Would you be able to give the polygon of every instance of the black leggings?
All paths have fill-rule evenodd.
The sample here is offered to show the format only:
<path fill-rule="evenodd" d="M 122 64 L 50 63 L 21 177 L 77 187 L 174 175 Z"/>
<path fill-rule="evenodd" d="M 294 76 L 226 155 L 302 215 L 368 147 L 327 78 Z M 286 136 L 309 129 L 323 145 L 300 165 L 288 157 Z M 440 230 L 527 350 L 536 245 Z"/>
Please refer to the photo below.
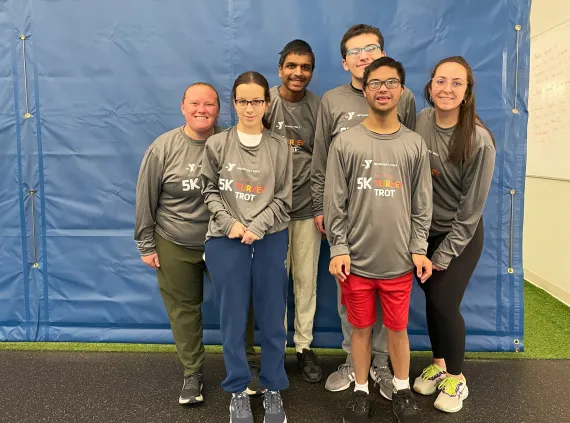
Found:
<path fill-rule="evenodd" d="M 463 317 L 460 311 L 460 307 L 466 288 L 478 262 L 482 251 L 484 238 L 483 221 L 482 217 L 473 237 L 460 255 L 452 260 L 445 271 L 438 271 L 434 270 L 432 275 L 424 284 L 420 284 L 426 296 L 426 311 L 428 330 L 434 358 L 445 359 L 448 374 L 457 375 L 462 373 L 465 351 L 465 325 Z M 429 259 L 447 234 L 429 237 L 427 255 Z"/>

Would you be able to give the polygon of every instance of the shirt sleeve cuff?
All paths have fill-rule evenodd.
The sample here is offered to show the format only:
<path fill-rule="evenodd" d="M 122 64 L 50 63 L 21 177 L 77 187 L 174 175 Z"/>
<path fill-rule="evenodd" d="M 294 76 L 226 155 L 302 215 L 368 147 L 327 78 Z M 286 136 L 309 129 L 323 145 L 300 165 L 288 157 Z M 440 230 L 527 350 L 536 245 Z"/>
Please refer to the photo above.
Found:
<path fill-rule="evenodd" d="M 436 251 L 433 255 L 431 259 L 432 263 L 444 269 L 447 269 L 453 257 L 440 251 Z"/>
<path fill-rule="evenodd" d="M 264 235 L 265 234 L 256 227 L 252 225 L 251 225 L 246 229 L 249 231 L 259 238 L 259 240 L 263 239 Z"/>
<path fill-rule="evenodd" d="M 425 255 L 427 254 L 427 250 L 428 244 L 426 240 L 420 239 L 411 239 L 410 242 L 409 248 L 409 252 L 412 254 Z"/>
<path fill-rule="evenodd" d="M 232 229 L 234 224 L 237 220 L 234 218 L 229 218 L 228 221 L 227 227 L 226 227 L 224 232 L 226 236 L 230 236 L 229 235 Z"/>
<path fill-rule="evenodd" d="M 349 255 L 350 251 L 347 245 L 342 244 L 340 245 L 332 246 L 330 249 L 330 254 L 331 258 L 342 255 Z"/>

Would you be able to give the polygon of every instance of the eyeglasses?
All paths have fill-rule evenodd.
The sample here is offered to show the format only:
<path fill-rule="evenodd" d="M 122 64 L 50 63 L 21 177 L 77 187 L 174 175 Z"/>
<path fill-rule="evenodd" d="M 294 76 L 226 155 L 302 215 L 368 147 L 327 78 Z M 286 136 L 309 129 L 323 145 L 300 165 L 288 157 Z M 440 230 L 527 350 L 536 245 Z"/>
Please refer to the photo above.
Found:
<path fill-rule="evenodd" d="M 400 80 L 396 78 L 391 78 L 385 81 L 384 81 L 376 79 L 374 80 L 368 81 L 367 85 L 366 85 L 370 91 L 377 91 L 383 86 L 381 85 L 386 85 L 387 90 L 388 89 L 394 89 L 399 87 L 400 85 Z"/>
<path fill-rule="evenodd" d="M 346 54 L 349 56 L 356 56 L 360 54 L 363 51 L 368 54 L 373 54 L 377 52 L 377 51 L 381 51 L 381 49 L 380 45 L 376 44 L 369 44 L 364 47 L 360 48 L 352 48 L 347 50 Z"/>
<path fill-rule="evenodd" d="M 234 99 L 235 103 L 237 107 L 242 108 L 246 108 L 248 104 L 250 104 L 255 108 L 257 108 L 263 106 L 265 102 L 265 100 L 256 99 L 254 100 L 249 101 L 244 99 Z"/>
<path fill-rule="evenodd" d="M 466 82 L 460 79 L 454 79 L 450 81 L 449 81 L 445 78 L 435 78 L 431 80 L 433 81 L 433 82 L 436 87 L 442 89 L 446 87 L 450 82 L 451 84 L 451 88 L 455 90 L 459 90 L 468 84 Z"/>

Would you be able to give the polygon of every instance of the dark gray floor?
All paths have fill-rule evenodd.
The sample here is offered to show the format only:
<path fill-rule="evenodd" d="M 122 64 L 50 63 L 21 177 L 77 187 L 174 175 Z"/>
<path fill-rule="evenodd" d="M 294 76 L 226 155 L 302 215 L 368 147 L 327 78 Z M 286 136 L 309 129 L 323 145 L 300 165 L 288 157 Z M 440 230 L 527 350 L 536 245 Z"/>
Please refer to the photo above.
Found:
<path fill-rule="evenodd" d="M 16 352 L 0 351 L 0 421 L 5 422 L 197 422 L 228 422 L 229 397 L 219 386 L 225 372 L 221 355 L 208 355 L 205 368 L 205 404 L 193 408 L 178 406 L 177 400 L 181 383 L 181 369 L 174 354 L 32 352 Z M 570 361 L 471 361 L 466 364 L 470 395 L 462 411 L 454 415 L 443 414 L 432 408 L 433 397 L 417 398 L 425 414 L 425 422 L 467 422 L 471 423 L 520 422 L 570 422 Z M 326 391 L 323 383 L 315 386 L 303 382 L 298 375 L 295 357 L 289 356 L 286 362 L 292 385 L 283 395 L 289 423 L 312 422 L 341 422 L 342 410 L 351 392 L 331 393 Z M 371 422 L 392 422 L 391 404 L 374 391 Z M 321 358 L 325 374 L 331 373 L 343 360 L 342 356 Z M 255 421 L 263 422 L 262 404 L 261 399 L 252 399 Z M 412 376 L 417 376 L 425 364 L 426 360 L 412 360 Z"/>

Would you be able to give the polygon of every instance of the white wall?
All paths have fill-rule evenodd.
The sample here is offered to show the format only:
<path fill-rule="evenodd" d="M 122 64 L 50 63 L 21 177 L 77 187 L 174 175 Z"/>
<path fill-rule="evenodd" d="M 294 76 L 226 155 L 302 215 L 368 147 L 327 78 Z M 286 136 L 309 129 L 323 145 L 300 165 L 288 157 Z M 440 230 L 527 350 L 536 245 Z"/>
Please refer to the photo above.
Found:
<path fill-rule="evenodd" d="M 559 181 L 527 177 L 526 181 L 523 250 L 523 260 L 526 280 L 546 290 L 569 305 L 570 302 L 570 181 Z M 570 0 L 533 0 L 530 14 L 531 28 L 531 59 L 533 47 L 532 38 L 570 20 Z"/>

